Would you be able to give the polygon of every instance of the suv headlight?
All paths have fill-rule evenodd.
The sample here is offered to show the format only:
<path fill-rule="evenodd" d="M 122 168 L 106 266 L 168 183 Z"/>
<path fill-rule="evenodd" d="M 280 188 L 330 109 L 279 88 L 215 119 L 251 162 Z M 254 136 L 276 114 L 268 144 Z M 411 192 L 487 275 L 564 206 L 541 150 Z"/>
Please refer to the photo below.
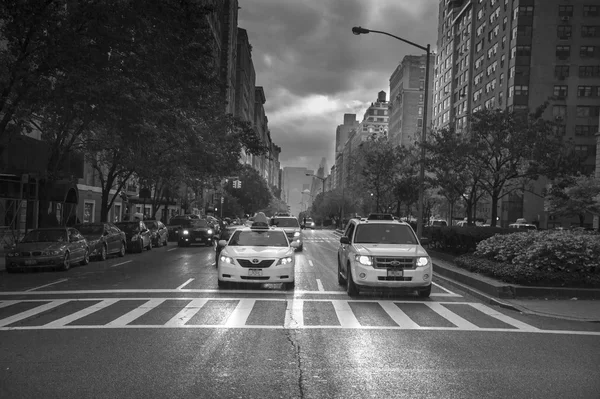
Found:
<path fill-rule="evenodd" d="M 278 260 L 277 265 L 284 265 L 291 264 L 293 262 L 293 258 L 291 257 L 285 257 Z"/>
<path fill-rule="evenodd" d="M 294 237 L 296 237 L 300 236 L 300 232 L 298 231 L 297 230 L 294 234 Z"/>
<path fill-rule="evenodd" d="M 355 260 L 359 263 L 363 265 L 372 266 L 372 259 L 370 256 L 360 255 L 355 255 Z"/>
<path fill-rule="evenodd" d="M 416 259 L 416 266 L 419 267 L 424 267 L 428 266 L 431 262 L 429 257 L 420 257 Z"/>
<path fill-rule="evenodd" d="M 220 261 L 225 263 L 234 264 L 233 258 L 226 256 L 220 256 Z"/>
<path fill-rule="evenodd" d="M 212 229 L 208 229 L 207 233 L 208 235 L 212 235 L 213 234 L 213 230 Z"/>

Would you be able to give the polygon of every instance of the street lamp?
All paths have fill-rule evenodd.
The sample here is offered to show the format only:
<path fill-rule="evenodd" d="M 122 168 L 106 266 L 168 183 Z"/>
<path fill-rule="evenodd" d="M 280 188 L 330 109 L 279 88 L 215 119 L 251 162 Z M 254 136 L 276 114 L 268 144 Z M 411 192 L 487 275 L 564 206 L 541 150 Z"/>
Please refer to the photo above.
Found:
<path fill-rule="evenodd" d="M 321 180 L 322 182 L 323 188 L 322 192 L 325 193 L 325 182 L 326 178 L 323 178 L 313 174 L 307 173 L 306 172 L 306 176 L 312 176 L 317 178 Z"/>
<path fill-rule="evenodd" d="M 429 84 L 430 50 L 430 44 L 423 46 L 417 44 L 386 32 L 363 28 L 359 26 L 360 27 L 353 27 L 352 31 L 354 35 L 367 34 L 372 32 L 383 34 L 389 36 L 418 48 L 426 52 L 425 83 L 424 81 L 425 90 L 424 97 L 422 133 L 421 154 L 421 159 L 419 179 L 419 215 L 417 223 L 417 235 L 419 238 L 422 236 L 424 212 L 424 200 L 425 168 L 425 150 L 427 122 L 428 96 Z"/>

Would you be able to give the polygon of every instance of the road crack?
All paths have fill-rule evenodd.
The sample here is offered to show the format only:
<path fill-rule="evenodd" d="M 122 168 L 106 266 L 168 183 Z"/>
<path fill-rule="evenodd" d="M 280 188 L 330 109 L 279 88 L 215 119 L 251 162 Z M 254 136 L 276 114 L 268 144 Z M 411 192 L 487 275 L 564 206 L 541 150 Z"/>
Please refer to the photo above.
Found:
<path fill-rule="evenodd" d="M 285 329 L 285 334 L 288 341 L 291 345 L 293 349 L 296 362 L 296 366 L 298 371 L 298 387 L 300 396 L 298 397 L 303 399 L 305 397 L 304 388 L 305 382 L 303 368 L 302 358 L 301 347 L 296 337 L 297 332 L 293 329 Z M 294 321 L 292 317 L 293 323 Z"/>

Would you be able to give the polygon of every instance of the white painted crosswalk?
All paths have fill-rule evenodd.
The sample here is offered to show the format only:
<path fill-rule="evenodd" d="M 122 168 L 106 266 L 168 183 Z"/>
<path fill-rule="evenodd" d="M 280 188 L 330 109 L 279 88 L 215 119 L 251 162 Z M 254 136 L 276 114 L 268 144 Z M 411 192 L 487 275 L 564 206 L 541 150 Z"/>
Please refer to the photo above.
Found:
<path fill-rule="evenodd" d="M 159 328 L 229 328 L 233 329 L 254 328 L 277 329 L 373 329 L 479 331 L 528 332 L 547 332 L 509 316 L 481 303 L 420 301 L 318 299 L 278 298 L 220 298 L 108 298 L 64 299 L 47 300 L 42 299 L 0 301 L 0 331 L 21 330 L 81 329 L 88 328 L 102 329 Z M 588 333 L 595 336 L 600 333 Z"/>

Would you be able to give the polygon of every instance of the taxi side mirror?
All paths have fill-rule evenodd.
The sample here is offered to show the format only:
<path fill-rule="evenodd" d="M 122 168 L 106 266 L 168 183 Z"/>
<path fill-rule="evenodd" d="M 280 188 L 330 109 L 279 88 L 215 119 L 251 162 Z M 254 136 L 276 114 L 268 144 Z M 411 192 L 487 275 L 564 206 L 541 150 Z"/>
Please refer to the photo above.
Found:
<path fill-rule="evenodd" d="M 349 238 L 347 236 L 343 236 L 341 237 L 340 238 L 340 243 L 343 244 L 349 244 L 350 242 L 349 243 Z"/>
<path fill-rule="evenodd" d="M 227 245 L 227 241 L 225 240 L 219 240 L 218 242 L 218 246 L 221 247 L 225 247 Z"/>
<path fill-rule="evenodd" d="M 290 243 L 290 247 L 294 248 L 298 248 L 300 247 L 300 243 L 297 241 L 292 241 L 294 242 Z"/>

